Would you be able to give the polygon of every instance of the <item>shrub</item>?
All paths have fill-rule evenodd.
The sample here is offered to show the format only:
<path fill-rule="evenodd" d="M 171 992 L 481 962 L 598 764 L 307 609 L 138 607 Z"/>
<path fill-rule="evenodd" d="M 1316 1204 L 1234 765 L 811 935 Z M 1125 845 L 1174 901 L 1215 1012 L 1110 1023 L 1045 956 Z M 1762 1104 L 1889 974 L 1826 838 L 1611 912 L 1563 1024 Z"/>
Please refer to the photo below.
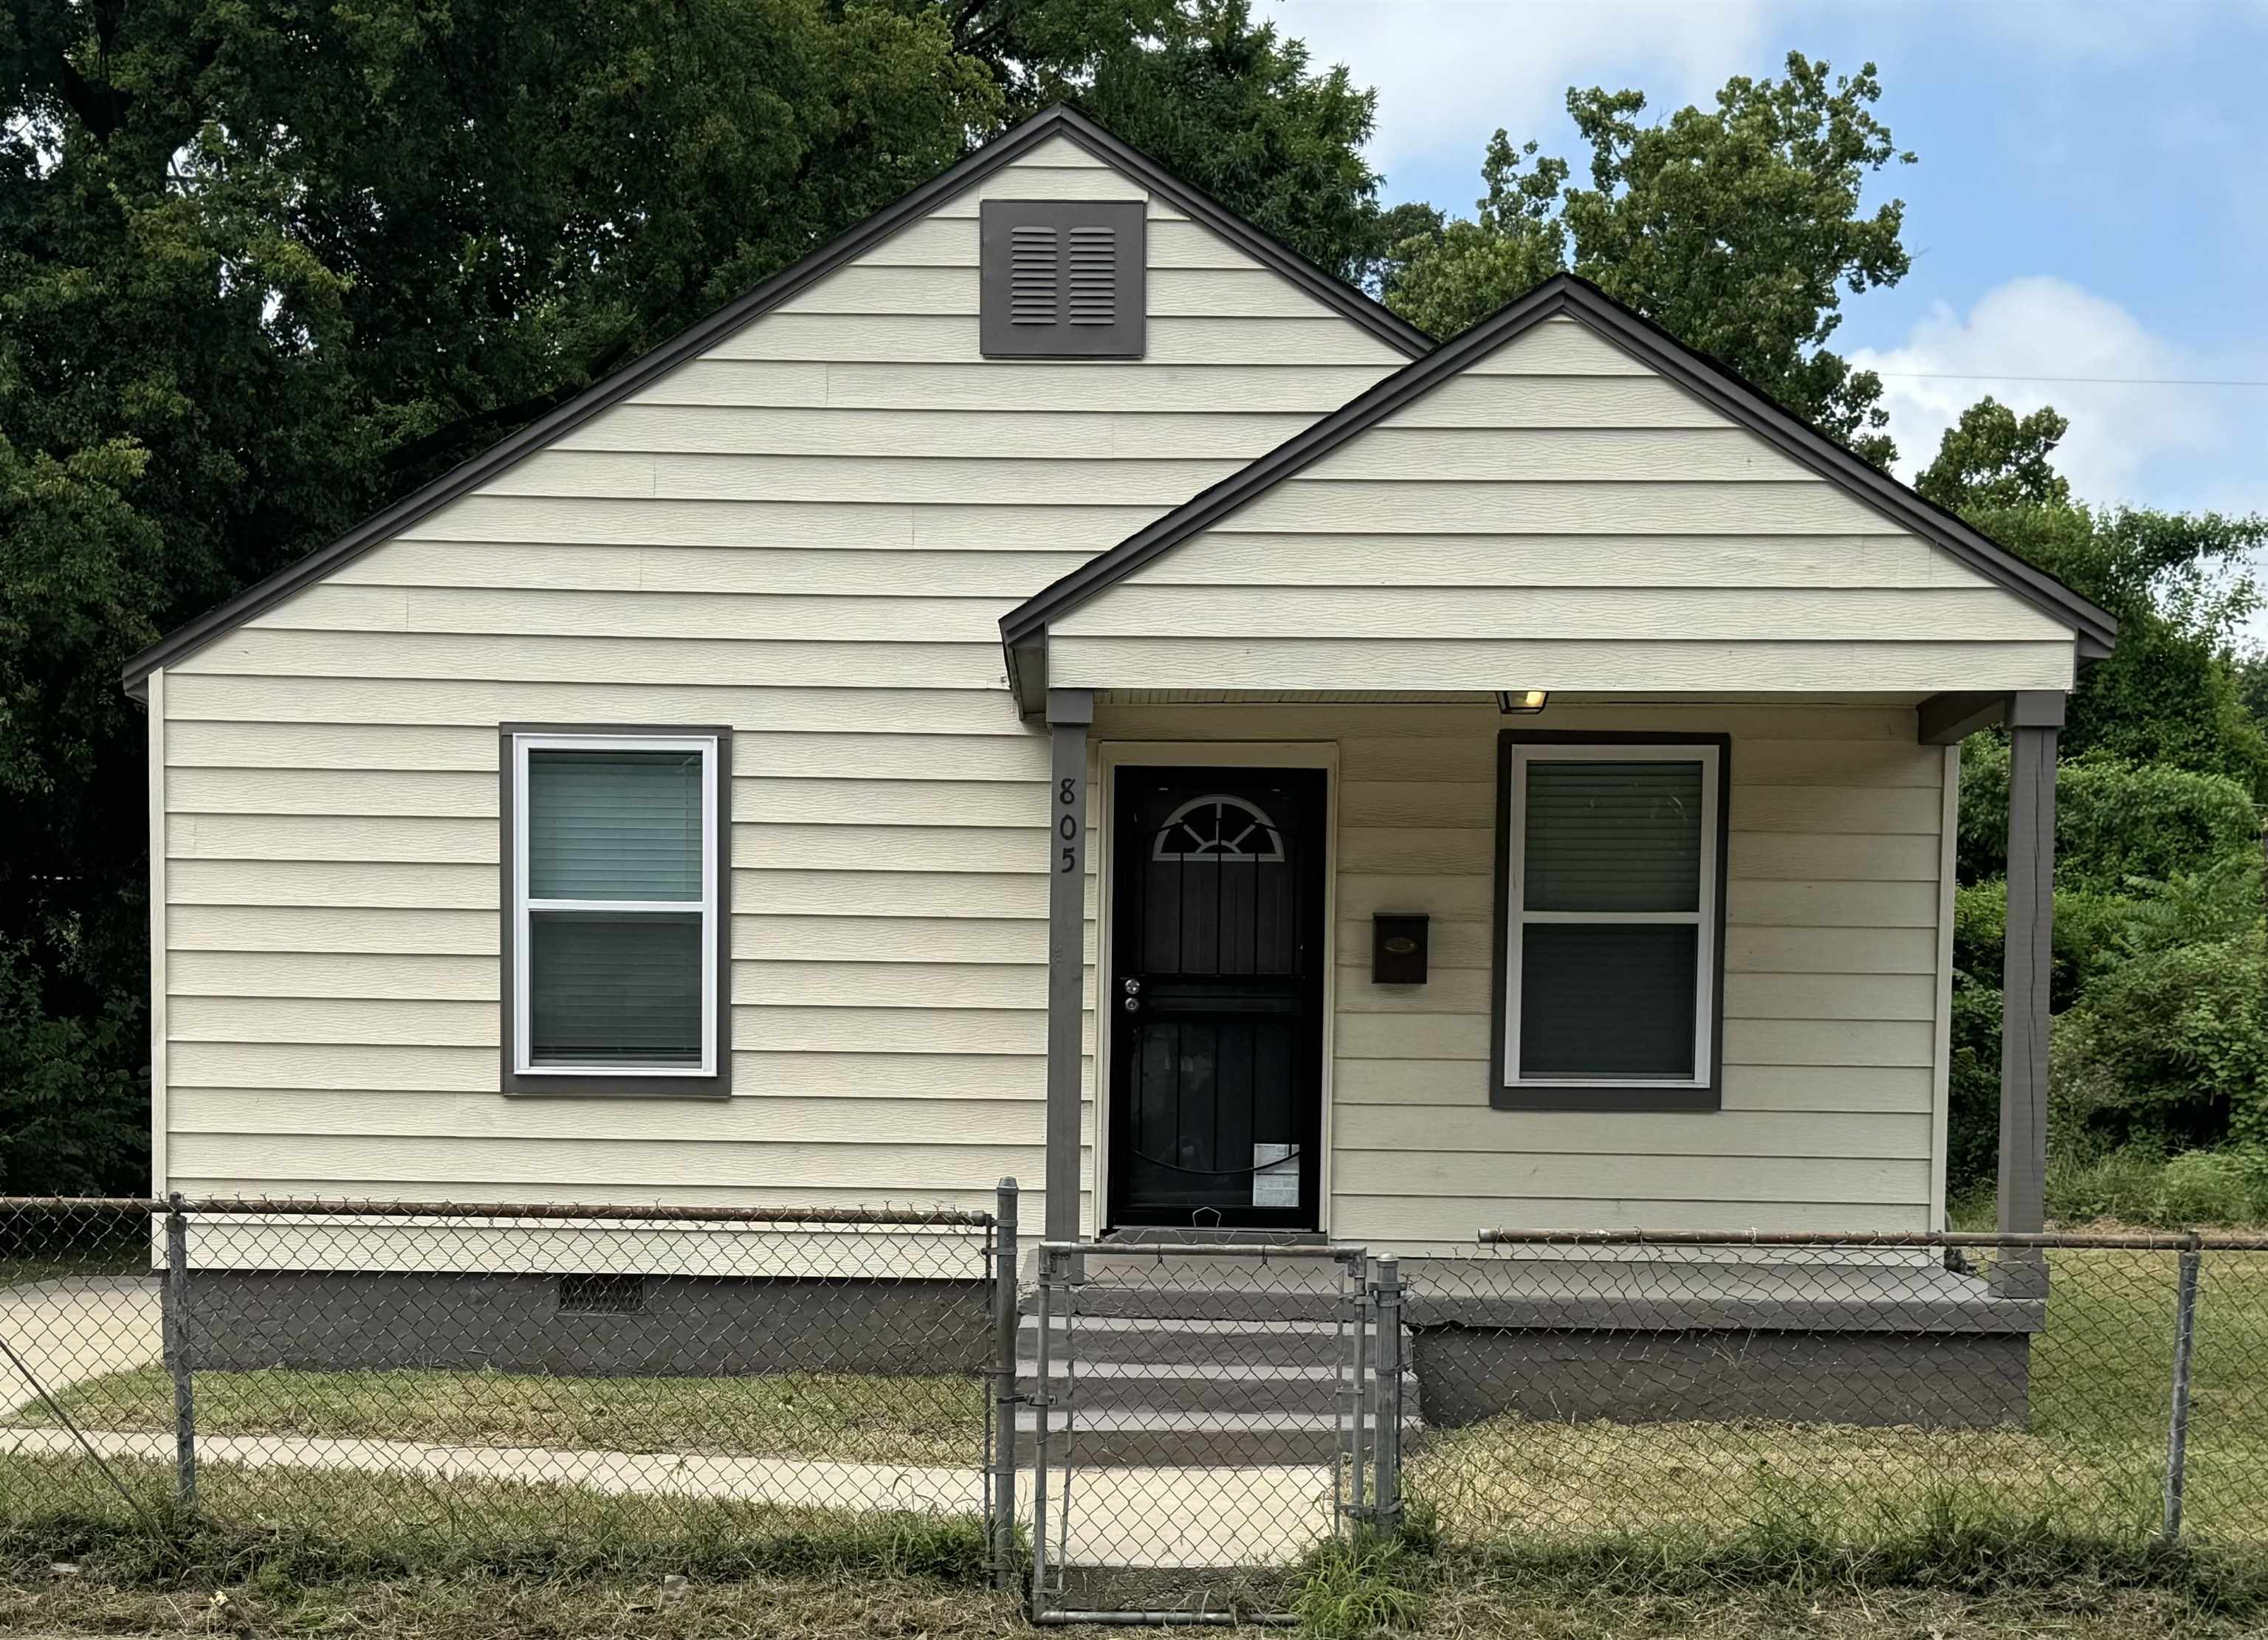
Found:
<path fill-rule="evenodd" d="M 2268 1151 L 2240 1146 L 2169 1155 L 2146 1142 L 2111 1149 L 2072 1147 L 2051 1151 L 2046 1184 L 2049 1216 L 2058 1223 L 2080 1224 L 2099 1219 L 2161 1228 L 2245 1225 L 2268 1221 Z"/>
<path fill-rule="evenodd" d="M 2058 771 L 2057 837 L 2058 881 L 2069 887 L 2119 893 L 2131 875 L 2163 879 L 2238 854 L 2259 855 L 2260 820 L 2245 784 L 2224 775 L 2198 773 L 2165 764 L 2139 764 L 2097 753 L 2062 761 Z M 1963 744 L 1959 825 L 1960 877 L 1964 883 L 1980 882 L 2005 871 L 2009 752 L 1995 737 L 1977 736 Z"/>
<path fill-rule="evenodd" d="M 2268 1144 L 2268 963 L 2264 963 L 2262 932 L 2257 925 L 2235 938 L 2144 952 L 2095 978 L 2058 1032 L 2058 1079 L 2066 1102 L 2086 1106 L 2085 1126 L 2116 1139 L 2159 1135 L 2174 1149 L 2212 1144 L 2225 1136 Z"/>

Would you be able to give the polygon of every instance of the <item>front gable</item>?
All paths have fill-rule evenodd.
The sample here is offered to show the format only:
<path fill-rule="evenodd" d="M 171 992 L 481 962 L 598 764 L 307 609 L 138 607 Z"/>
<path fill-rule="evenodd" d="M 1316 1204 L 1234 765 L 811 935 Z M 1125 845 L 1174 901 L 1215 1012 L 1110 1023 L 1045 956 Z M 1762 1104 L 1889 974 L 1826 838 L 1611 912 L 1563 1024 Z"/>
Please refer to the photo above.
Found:
<path fill-rule="evenodd" d="M 2110 619 L 1576 281 L 1560 279 L 1388 382 L 1012 614 L 1002 629 L 1012 651 L 1046 646 L 1048 682 L 1059 688 L 1173 688 L 1196 676 L 1223 688 L 1831 690 L 1922 695 L 1941 689 L 2068 688 L 2076 660 L 2108 648 Z"/>
<path fill-rule="evenodd" d="M 891 638 L 909 633 L 966 644 L 980 674 L 998 681 L 992 633 L 999 611 L 1241 467 L 1426 349 L 1421 335 L 1345 284 L 1329 278 L 1067 108 L 1050 109 L 555 412 L 137 656 L 125 669 L 129 690 L 159 666 L 220 660 L 208 646 L 242 650 L 256 631 L 702 637 L 714 612 L 591 593 L 962 594 L 965 603 L 879 624 L 808 606 L 779 620 L 803 636 Z M 1141 209 L 1146 252 L 1145 342 L 1139 358 L 999 359 L 979 345 L 979 224 L 986 201 L 1126 202 Z M 846 548 L 1020 555 L 961 563 L 838 562 L 814 555 Z M 306 644 L 261 660 L 278 671 L 299 668 Z M 460 587 L 513 595 L 468 602 Z"/>

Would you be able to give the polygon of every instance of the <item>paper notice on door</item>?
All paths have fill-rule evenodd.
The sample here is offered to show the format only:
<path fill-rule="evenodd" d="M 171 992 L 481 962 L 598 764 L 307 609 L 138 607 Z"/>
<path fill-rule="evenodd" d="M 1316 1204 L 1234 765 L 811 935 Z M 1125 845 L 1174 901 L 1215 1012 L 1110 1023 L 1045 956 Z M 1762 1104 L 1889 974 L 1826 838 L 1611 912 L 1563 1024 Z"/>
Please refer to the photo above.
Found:
<path fill-rule="evenodd" d="M 1290 1144 L 1254 1144 L 1252 1205 L 1256 1207 L 1297 1208 L 1300 1202 L 1300 1175 L 1297 1158 Z"/>

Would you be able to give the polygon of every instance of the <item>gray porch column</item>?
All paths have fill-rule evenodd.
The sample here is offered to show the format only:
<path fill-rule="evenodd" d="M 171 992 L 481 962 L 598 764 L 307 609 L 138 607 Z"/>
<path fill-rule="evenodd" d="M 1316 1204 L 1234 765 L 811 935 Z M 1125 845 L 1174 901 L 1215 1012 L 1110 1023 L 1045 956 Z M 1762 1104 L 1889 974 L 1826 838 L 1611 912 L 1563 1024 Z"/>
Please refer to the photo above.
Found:
<path fill-rule="evenodd" d="M 2012 695 L 2007 707 L 2011 744 L 2007 890 L 1998 1227 L 2003 1233 L 2032 1233 L 2043 1229 L 2046 1149 L 2057 744 L 2066 702 L 2061 692 L 2025 691 Z"/>
<path fill-rule="evenodd" d="M 1091 690 L 1049 689 L 1046 698 L 1052 756 L 1049 800 L 1050 829 L 1044 1233 L 1049 1241 L 1074 1241 L 1079 1233 L 1085 986 L 1084 916 L 1086 894 L 1087 749 L 1094 708 Z"/>

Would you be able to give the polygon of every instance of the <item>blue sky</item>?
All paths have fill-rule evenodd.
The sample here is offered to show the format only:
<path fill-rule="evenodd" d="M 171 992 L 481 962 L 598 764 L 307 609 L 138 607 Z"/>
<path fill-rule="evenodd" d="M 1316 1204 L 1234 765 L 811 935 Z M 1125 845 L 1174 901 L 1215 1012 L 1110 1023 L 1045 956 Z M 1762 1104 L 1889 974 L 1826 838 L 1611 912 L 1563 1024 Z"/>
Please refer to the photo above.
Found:
<path fill-rule="evenodd" d="M 2013 0 L 1865 4 L 1833 0 L 1263 0 L 1257 9 L 1380 91 L 1380 126 L 1370 153 L 1394 199 L 1419 198 L 1469 215 L 1484 143 L 1498 126 L 1582 164 L 1563 102 L 1569 84 L 1639 87 L 1657 114 L 1705 99 L 1732 73 L 1773 74 L 1792 48 L 1848 70 L 1874 61 L 1885 87 L 1877 112 L 1920 163 L 1881 173 L 1870 198 L 1904 198 L 1912 271 L 1897 288 L 1847 299 L 1837 346 L 1884 372 L 1902 456 L 1925 462 L 1959 408 L 1987 393 L 2023 408 L 2051 402 L 2073 420 L 2063 464 L 2084 496 L 2179 507 L 2268 511 L 2268 388 L 2139 386 L 2130 379 L 2268 379 L 2268 0 Z M 2111 381 L 2036 381 L 2025 377 L 2117 378 Z"/>

